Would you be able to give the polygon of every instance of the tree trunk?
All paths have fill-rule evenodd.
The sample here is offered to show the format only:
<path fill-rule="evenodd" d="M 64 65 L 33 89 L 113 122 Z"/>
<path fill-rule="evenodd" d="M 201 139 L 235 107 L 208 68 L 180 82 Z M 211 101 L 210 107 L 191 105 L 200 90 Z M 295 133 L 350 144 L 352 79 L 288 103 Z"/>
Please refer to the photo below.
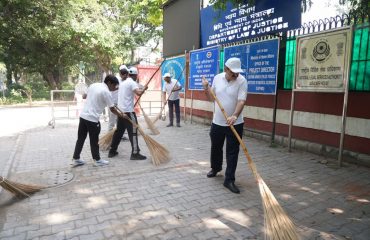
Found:
<path fill-rule="evenodd" d="M 48 72 L 42 73 L 43 78 L 48 84 L 50 89 L 53 90 L 60 90 L 61 88 L 61 86 L 59 73 L 57 70 L 53 72 Z"/>

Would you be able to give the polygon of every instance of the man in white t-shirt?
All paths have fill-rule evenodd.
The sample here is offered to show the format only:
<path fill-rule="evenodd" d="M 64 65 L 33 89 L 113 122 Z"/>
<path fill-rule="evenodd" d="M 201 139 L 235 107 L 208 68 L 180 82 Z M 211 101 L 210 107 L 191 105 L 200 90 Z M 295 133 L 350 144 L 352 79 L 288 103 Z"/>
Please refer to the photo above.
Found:
<path fill-rule="evenodd" d="M 120 83 L 127 79 L 128 75 L 128 69 L 125 65 L 121 65 L 119 68 L 120 79 L 119 81 Z M 117 116 L 111 112 L 108 112 L 109 118 L 108 127 L 108 131 L 109 131 L 113 129 L 117 122 Z M 117 105 L 118 101 L 118 90 L 119 92 L 118 88 L 117 90 L 111 92 L 112 98 L 115 105 Z"/>
<path fill-rule="evenodd" d="M 226 137 L 226 157 L 227 165 L 225 173 L 224 186 L 234 193 L 241 193 L 235 184 L 235 173 L 237 165 L 239 152 L 239 143 L 229 126 L 233 125 L 240 137 L 242 138 L 244 121 L 242 114 L 247 95 L 247 81 L 240 73 L 244 71 L 241 68 L 241 62 L 239 58 L 230 58 L 225 63 L 225 71 L 215 76 L 213 80 L 212 87 L 210 88 L 207 80 L 203 79 L 202 83 L 207 95 L 210 100 L 214 101 L 210 92 L 211 88 L 223 106 L 228 117 L 226 120 L 219 105 L 215 104 L 212 124 L 210 132 L 211 144 L 211 157 L 210 155 L 211 170 L 206 176 L 210 178 L 214 177 L 222 170 L 223 156 L 223 146 Z"/>
<path fill-rule="evenodd" d="M 94 161 L 94 165 L 97 166 L 107 165 L 109 162 L 100 158 L 99 147 L 98 143 L 99 139 L 99 135 L 101 128 L 99 120 L 100 115 L 103 111 L 107 105 L 113 113 L 120 116 L 120 113 L 116 111 L 110 92 L 116 90 L 118 86 L 118 80 L 115 76 L 111 75 L 107 75 L 103 83 L 95 83 L 91 84 L 87 91 L 86 102 L 80 116 L 78 131 L 78 139 L 77 139 L 73 156 L 74 166 L 84 165 L 85 161 L 80 158 L 80 155 L 83 148 L 84 143 L 88 134 L 89 134 L 91 153 Z"/>
<path fill-rule="evenodd" d="M 137 119 L 136 115 L 134 111 L 134 101 L 135 95 L 140 96 L 146 90 L 139 87 L 138 83 L 136 82 L 138 73 L 137 68 L 133 67 L 128 68 L 129 77 L 120 83 L 118 95 L 118 108 L 123 112 L 133 121 L 137 123 Z M 124 132 L 127 128 L 127 130 L 131 144 L 132 150 L 130 160 L 145 160 L 147 157 L 140 154 L 140 149 L 138 143 L 137 128 L 133 128 L 133 127 L 130 121 L 126 119 L 118 118 L 117 124 L 117 128 L 113 136 L 111 147 L 109 152 L 108 157 L 111 158 L 118 155 L 117 149 L 119 145 Z"/>
<path fill-rule="evenodd" d="M 173 112 L 173 108 L 175 108 L 176 120 L 176 126 L 181 128 L 180 123 L 180 105 L 179 92 L 182 88 L 181 84 L 175 79 L 171 78 L 171 77 L 170 73 L 165 73 L 163 77 L 165 82 L 162 91 L 163 91 L 162 98 L 163 103 L 166 104 L 166 93 L 169 97 L 168 98 L 169 118 L 170 121 L 167 127 L 172 127 L 173 125 L 173 117 L 174 119 Z"/>

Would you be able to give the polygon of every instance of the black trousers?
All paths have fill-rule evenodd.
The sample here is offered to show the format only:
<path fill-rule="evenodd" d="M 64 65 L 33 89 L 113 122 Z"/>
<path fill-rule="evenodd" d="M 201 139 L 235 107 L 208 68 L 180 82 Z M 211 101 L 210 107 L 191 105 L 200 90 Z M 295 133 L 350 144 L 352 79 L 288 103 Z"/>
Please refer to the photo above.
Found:
<path fill-rule="evenodd" d="M 239 143 L 229 126 L 220 126 L 212 123 L 210 132 L 211 144 L 211 155 L 210 159 L 211 167 L 213 170 L 218 172 L 222 170 L 223 158 L 223 146 L 226 137 L 226 161 L 227 165 L 225 173 L 225 183 L 230 182 L 235 182 L 235 173 L 237 166 L 239 150 Z M 240 137 L 242 137 L 243 129 L 243 123 L 233 126 L 236 130 Z"/>
<path fill-rule="evenodd" d="M 80 159 L 80 155 L 83 148 L 84 143 L 87 136 L 88 133 L 89 135 L 91 152 L 93 160 L 100 160 L 99 147 L 98 143 L 99 139 L 99 135 L 101 130 L 101 127 L 100 122 L 93 122 L 80 118 L 78 130 L 78 138 L 76 142 L 75 148 L 73 156 L 73 159 Z"/>
<path fill-rule="evenodd" d="M 117 128 L 113 136 L 110 152 L 114 152 L 118 150 L 117 149 L 121 141 L 123 135 L 126 129 L 127 129 L 128 134 L 132 149 L 132 153 L 135 154 L 140 152 L 140 147 L 139 149 L 138 141 L 137 128 L 134 128 L 129 120 L 118 117 L 117 124 Z M 137 118 L 135 112 L 131 112 L 127 113 L 128 112 L 124 113 L 133 121 L 137 124 Z"/>
<path fill-rule="evenodd" d="M 168 100 L 169 114 L 169 119 L 171 124 L 173 124 L 173 120 L 174 116 L 173 115 L 173 109 L 175 106 L 176 122 L 176 123 L 180 123 L 180 99 L 176 99 L 178 100 Z"/>

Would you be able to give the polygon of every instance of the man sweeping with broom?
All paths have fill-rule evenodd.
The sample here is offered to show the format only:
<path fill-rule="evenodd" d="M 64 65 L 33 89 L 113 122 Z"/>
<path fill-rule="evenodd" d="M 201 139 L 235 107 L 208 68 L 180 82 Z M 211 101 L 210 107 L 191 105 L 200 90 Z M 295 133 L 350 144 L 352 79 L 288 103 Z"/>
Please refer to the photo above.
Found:
<path fill-rule="evenodd" d="M 223 146 L 226 137 L 226 157 L 227 165 L 225 173 L 224 186 L 234 193 L 241 193 L 235 183 L 235 173 L 237 165 L 239 152 L 239 143 L 229 126 L 233 125 L 240 137 L 242 137 L 244 120 L 242 114 L 241 115 L 247 96 L 247 83 L 245 78 L 240 73 L 244 71 L 241 68 L 241 62 L 239 58 L 229 58 L 225 64 L 225 72 L 215 76 L 213 80 L 212 87 L 210 88 L 207 79 L 202 80 L 203 87 L 209 99 L 214 101 L 214 99 L 210 93 L 211 88 L 224 107 L 225 111 L 229 117 L 226 120 L 221 109 L 216 103 L 210 132 L 211 144 L 211 154 L 210 158 L 211 168 L 207 175 L 208 179 L 214 177 L 222 170 L 223 156 Z"/>
<path fill-rule="evenodd" d="M 138 73 L 137 68 L 133 67 L 128 68 L 129 77 L 120 84 L 118 96 L 118 108 L 127 115 L 127 117 L 134 122 L 137 123 L 137 119 L 136 115 L 134 111 L 134 99 L 135 95 L 139 96 L 145 92 L 146 88 L 140 88 L 136 81 Z M 113 136 L 111 147 L 107 157 L 111 158 L 118 155 L 117 149 L 120 143 L 123 134 L 126 129 L 128 133 L 132 148 L 130 160 L 145 160 L 147 157 L 140 154 L 140 149 L 138 143 L 138 139 L 137 130 L 128 119 L 124 118 L 118 118 L 117 124 L 117 128 Z"/>
<path fill-rule="evenodd" d="M 91 151 L 92 157 L 94 161 L 94 166 L 100 166 L 107 165 L 109 162 L 100 158 L 99 147 L 98 140 L 99 142 L 99 135 L 101 128 L 99 118 L 103 111 L 106 106 L 108 106 L 112 112 L 118 116 L 124 117 L 124 115 L 118 112 L 116 109 L 110 92 L 115 91 L 117 88 L 119 83 L 117 78 L 112 75 L 107 75 L 105 78 L 104 83 L 94 83 L 88 88 L 87 97 L 86 95 L 87 100 L 83 109 L 80 115 L 80 120 L 78 130 L 78 138 L 76 143 L 74 152 L 73 157 L 73 165 L 76 166 L 84 165 L 85 161 L 80 158 L 80 156 L 87 134 L 89 134 Z"/>

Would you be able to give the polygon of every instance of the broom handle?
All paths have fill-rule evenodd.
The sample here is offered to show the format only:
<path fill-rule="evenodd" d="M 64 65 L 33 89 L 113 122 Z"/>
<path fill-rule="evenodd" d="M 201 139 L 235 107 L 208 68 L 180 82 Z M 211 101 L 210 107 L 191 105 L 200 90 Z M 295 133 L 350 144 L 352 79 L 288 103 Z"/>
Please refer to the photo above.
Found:
<path fill-rule="evenodd" d="M 144 93 L 146 91 L 146 87 L 148 86 L 150 82 L 153 78 L 155 75 L 159 70 L 163 64 L 165 62 L 166 58 L 164 58 L 157 70 L 156 70 L 149 80 L 144 86 L 144 90 L 141 95 L 140 94 L 134 105 L 134 107 L 136 106 L 139 101 L 141 97 Z"/>
<path fill-rule="evenodd" d="M 253 173 L 258 180 L 258 175 L 256 167 L 250 156 L 250 155 L 246 146 L 235 129 L 233 125 L 229 125 L 229 126 L 237 139 L 242 147 L 243 150 L 245 155 L 246 155 L 249 165 Z M 209 88 L 210 92 L 213 97 L 221 110 L 226 120 L 227 120 L 228 117 L 221 103 L 213 91 L 211 87 L 210 90 Z"/>
<path fill-rule="evenodd" d="M 124 117 L 118 116 L 120 117 L 128 120 L 133 126 L 134 127 L 139 129 L 139 131 L 142 131 L 141 127 L 128 117 Z M 114 108 L 120 113 L 123 115 L 125 114 L 116 106 Z"/>

